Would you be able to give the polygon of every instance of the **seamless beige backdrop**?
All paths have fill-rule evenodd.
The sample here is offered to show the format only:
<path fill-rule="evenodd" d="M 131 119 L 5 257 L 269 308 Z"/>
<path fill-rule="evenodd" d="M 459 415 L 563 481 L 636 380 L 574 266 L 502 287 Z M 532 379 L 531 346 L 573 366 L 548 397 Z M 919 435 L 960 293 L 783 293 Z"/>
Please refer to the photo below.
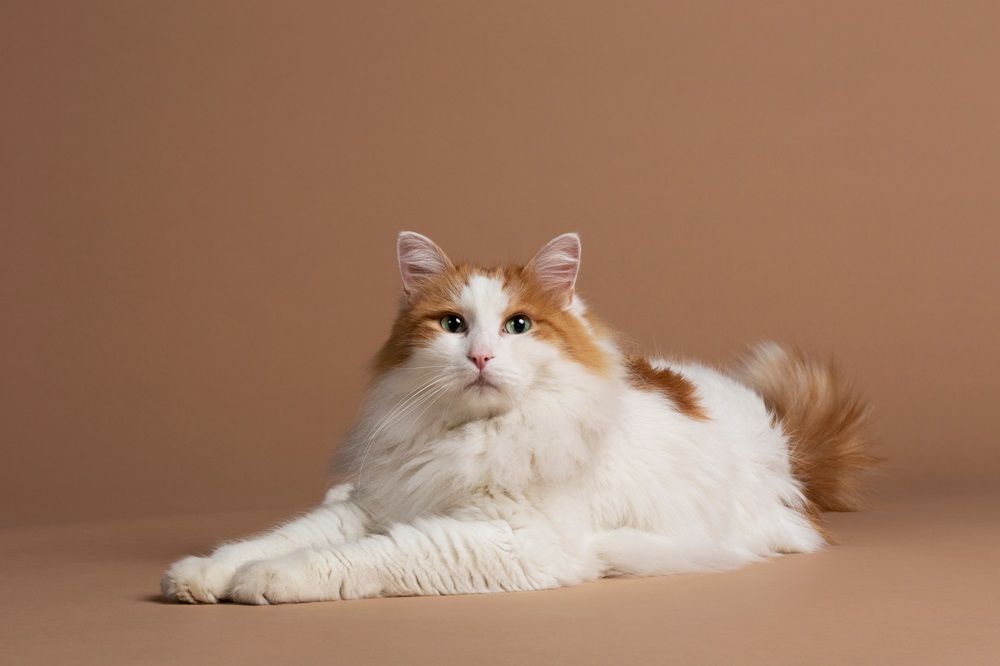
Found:
<path fill-rule="evenodd" d="M 979 3 L 536 3 L 241 3 L 4 3 L 0 32 L 0 223 L 0 445 L 0 524 L 17 524 L 231 509 L 302 507 L 322 494 L 328 458 L 359 404 L 368 359 L 385 337 L 399 291 L 392 244 L 397 230 L 416 229 L 432 236 L 457 259 L 523 260 L 555 233 L 577 229 L 585 241 L 580 291 L 603 317 L 648 350 L 722 362 L 749 341 L 770 337 L 838 355 L 875 403 L 885 464 L 880 488 L 995 486 L 1000 466 L 998 303 L 1000 194 L 1000 10 Z"/>

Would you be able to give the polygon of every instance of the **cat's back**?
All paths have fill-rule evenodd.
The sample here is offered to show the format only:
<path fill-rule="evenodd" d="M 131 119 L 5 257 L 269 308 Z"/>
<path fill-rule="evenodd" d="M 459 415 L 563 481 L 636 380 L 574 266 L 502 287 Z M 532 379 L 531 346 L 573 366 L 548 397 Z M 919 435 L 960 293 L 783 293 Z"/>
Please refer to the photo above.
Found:
<path fill-rule="evenodd" d="M 589 504 L 594 527 L 601 529 L 628 527 L 662 533 L 709 534 L 721 539 L 742 539 L 739 515 L 761 523 L 782 522 L 787 503 L 794 502 L 799 493 L 789 463 L 787 438 L 771 417 L 762 399 L 752 390 L 724 372 L 699 364 L 655 358 L 646 361 L 651 369 L 644 382 L 632 381 L 625 393 L 622 426 L 610 439 L 602 460 L 592 471 Z M 664 373 L 659 381 L 652 381 L 651 372 Z"/>
<path fill-rule="evenodd" d="M 718 369 L 695 362 L 685 362 L 656 358 L 650 360 L 654 368 L 666 369 L 679 375 L 693 386 L 695 402 L 702 413 L 704 422 L 714 424 L 723 428 L 733 428 L 738 431 L 747 428 L 756 430 L 762 427 L 771 428 L 771 417 L 762 399 L 755 391 L 728 374 Z"/>
<path fill-rule="evenodd" d="M 699 363 L 652 357 L 647 359 L 631 360 L 628 365 L 631 390 L 643 396 L 633 402 L 634 417 L 640 420 L 666 421 L 685 431 L 715 431 L 717 436 L 734 437 L 773 430 L 772 419 L 761 397 L 753 390 L 725 372 Z M 658 400 L 648 400 L 651 394 Z"/>
<path fill-rule="evenodd" d="M 757 393 L 728 374 L 705 365 L 658 358 L 644 360 L 643 376 L 637 380 L 633 375 L 624 400 L 622 427 L 609 444 L 607 467 L 620 478 L 646 481 L 640 485 L 669 486 L 678 491 L 685 488 L 725 495 L 758 482 L 763 475 L 775 475 L 786 481 L 790 479 L 787 438 Z"/>

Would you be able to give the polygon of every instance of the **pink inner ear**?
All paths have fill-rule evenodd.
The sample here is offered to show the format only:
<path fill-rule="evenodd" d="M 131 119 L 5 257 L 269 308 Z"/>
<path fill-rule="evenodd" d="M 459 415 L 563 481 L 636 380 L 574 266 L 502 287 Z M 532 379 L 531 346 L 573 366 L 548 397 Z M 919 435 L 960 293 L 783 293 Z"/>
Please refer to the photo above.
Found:
<path fill-rule="evenodd" d="M 567 301 L 571 299 L 579 268 L 581 253 L 581 246 L 579 238 L 575 233 L 561 235 L 548 243 L 529 263 L 529 267 L 538 279 L 547 289 L 564 295 Z"/>
<path fill-rule="evenodd" d="M 422 280 L 438 274 L 447 270 L 453 265 L 441 249 L 428 238 L 413 232 L 403 232 L 398 236 L 397 247 L 397 252 L 399 267 L 405 291 L 409 292 L 416 288 Z"/>

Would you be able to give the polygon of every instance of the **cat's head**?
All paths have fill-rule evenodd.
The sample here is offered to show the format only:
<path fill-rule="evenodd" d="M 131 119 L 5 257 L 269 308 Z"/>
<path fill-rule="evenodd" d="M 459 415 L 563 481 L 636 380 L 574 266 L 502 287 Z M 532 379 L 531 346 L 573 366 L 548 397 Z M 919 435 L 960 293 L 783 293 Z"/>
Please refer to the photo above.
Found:
<path fill-rule="evenodd" d="M 441 249 L 426 236 L 405 231 L 398 236 L 397 253 L 404 294 L 392 333 L 376 360 L 378 374 L 391 373 L 396 380 L 446 399 L 449 403 L 474 412 L 488 412 L 506 409 L 538 393 L 535 389 L 560 390 L 562 384 L 580 377 L 606 374 L 610 367 L 609 349 L 586 316 L 574 288 L 580 264 L 581 244 L 575 233 L 562 234 L 548 243 L 526 265 L 483 268 L 453 263 Z"/>

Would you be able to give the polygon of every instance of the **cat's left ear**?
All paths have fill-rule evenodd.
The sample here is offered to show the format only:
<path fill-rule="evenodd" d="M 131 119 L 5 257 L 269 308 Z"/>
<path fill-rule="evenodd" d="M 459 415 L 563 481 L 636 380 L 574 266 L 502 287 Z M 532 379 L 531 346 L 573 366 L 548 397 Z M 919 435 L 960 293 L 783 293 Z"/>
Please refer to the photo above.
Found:
<path fill-rule="evenodd" d="M 581 243 L 579 235 L 575 233 L 565 233 L 551 240 L 537 253 L 527 266 L 547 290 L 559 297 L 564 306 L 569 306 L 572 300 L 581 257 Z"/>

